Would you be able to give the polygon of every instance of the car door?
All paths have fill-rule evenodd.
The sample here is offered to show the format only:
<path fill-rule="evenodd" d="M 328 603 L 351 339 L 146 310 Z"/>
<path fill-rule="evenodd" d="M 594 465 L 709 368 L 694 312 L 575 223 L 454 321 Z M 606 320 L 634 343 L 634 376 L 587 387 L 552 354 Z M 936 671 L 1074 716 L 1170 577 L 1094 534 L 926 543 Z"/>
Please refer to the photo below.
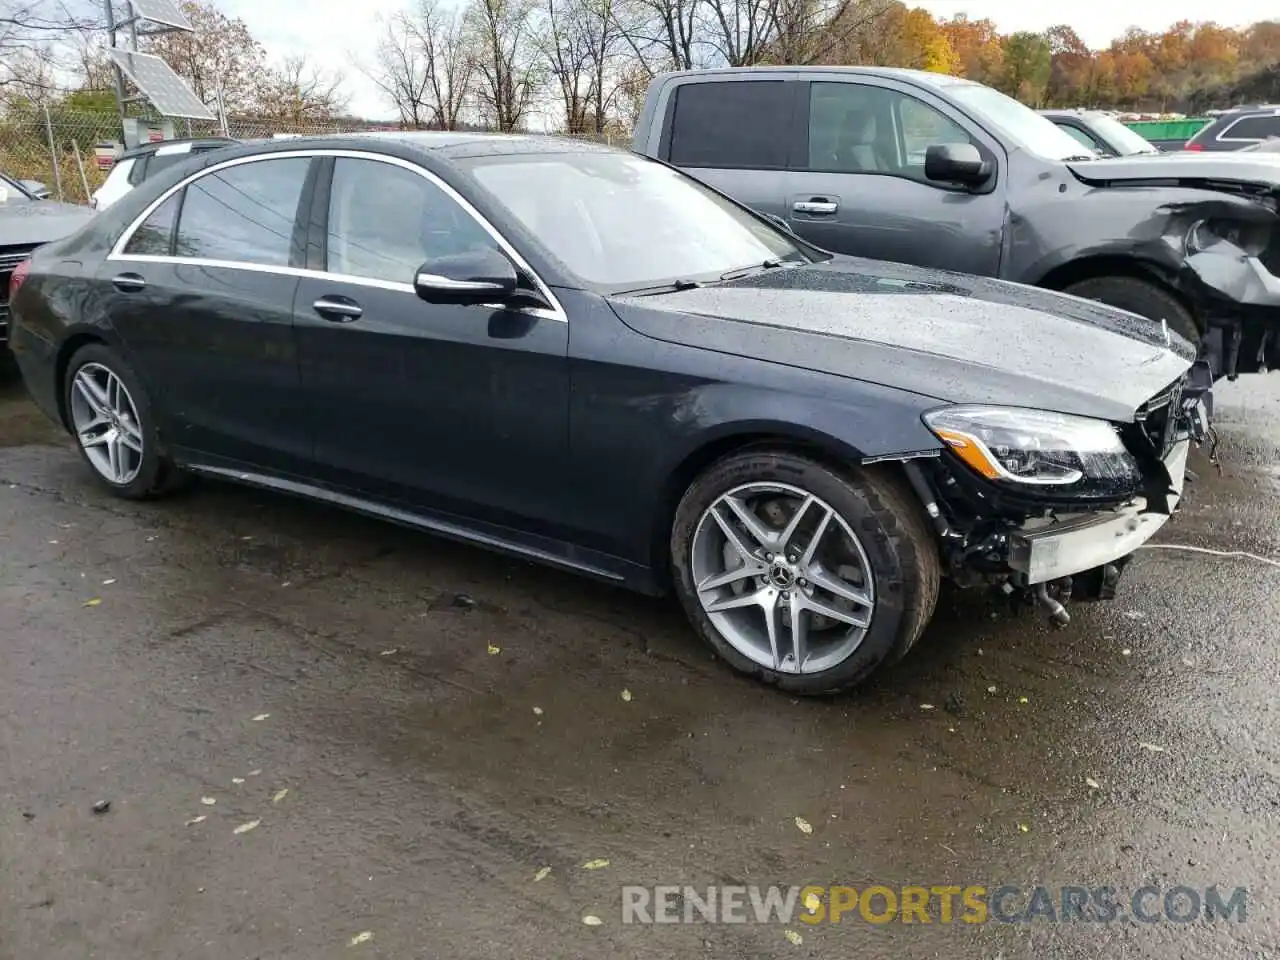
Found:
<path fill-rule="evenodd" d="M 1004 154 L 997 142 L 940 99 L 919 89 L 876 78 L 853 80 L 834 78 L 801 83 L 805 150 L 791 161 L 786 214 L 795 232 L 822 247 L 842 253 L 986 275 L 998 274 L 1004 221 Z M 925 150 L 933 144 L 974 143 L 998 167 L 995 177 L 976 191 L 928 180 L 924 174 Z"/>
<path fill-rule="evenodd" d="M 105 312 L 151 387 L 168 442 L 210 456 L 277 469 L 298 469 L 310 454 L 309 425 L 299 405 L 299 382 L 293 326 L 294 297 L 305 254 L 305 218 L 299 215 L 309 209 L 311 158 L 267 156 L 235 160 L 209 169 L 151 209 L 105 261 L 99 277 Z"/>
<path fill-rule="evenodd" d="M 313 210 L 311 266 L 321 273 L 304 277 L 298 290 L 296 315 L 302 381 L 312 425 L 315 461 L 329 481 L 379 499 L 410 502 L 498 522 L 517 522 L 548 515 L 563 498 L 562 470 L 568 456 L 568 326 L 561 311 L 523 310 L 496 305 L 443 305 L 418 298 L 411 283 L 426 259 L 490 247 L 513 259 L 531 283 L 529 269 L 464 200 L 438 177 L 411 163 L 377 155 L 334 156 Z"/>
<path fill-rule="evenodd" d="M 703 77 L 673 85 L 663 109 L 664 123 L 658 156 L 757 211 L 786 220 L 786 171 L 794 121 L 796 87 L 793 74 L 771 73 L 768 78 Z"/>

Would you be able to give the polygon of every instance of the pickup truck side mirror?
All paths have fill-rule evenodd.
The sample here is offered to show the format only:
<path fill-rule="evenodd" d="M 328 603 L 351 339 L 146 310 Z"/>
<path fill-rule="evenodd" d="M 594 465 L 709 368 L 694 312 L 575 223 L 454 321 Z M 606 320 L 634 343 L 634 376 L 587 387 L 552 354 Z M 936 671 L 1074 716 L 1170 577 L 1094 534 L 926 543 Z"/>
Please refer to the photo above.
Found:
<path fill-rule="evenodd" d="M 970 143 L 934 144 L 927 148 L 925 156 L 925 177 L 934 181 L 958 183 L 968 186 L 977 186 L 989 178 L 992 171 L 992 164 L 984 158 L 976 146 Z"/>

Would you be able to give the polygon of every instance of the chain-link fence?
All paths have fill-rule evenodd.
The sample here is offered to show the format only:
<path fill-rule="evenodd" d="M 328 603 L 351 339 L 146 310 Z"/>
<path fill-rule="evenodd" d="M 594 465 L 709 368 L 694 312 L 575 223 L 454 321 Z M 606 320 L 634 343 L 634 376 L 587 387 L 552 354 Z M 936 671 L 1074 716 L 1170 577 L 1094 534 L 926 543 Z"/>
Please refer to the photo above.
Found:
<path fill-rule="evenodd" d="M 96 160 L 95 147 L 119 140 L 121 131 L 118 116 L 96 113 L 76 114 L 58 110 L 44 111 L 37 109 L 0 116 L 0 171 L 12 178 L 43 183 L 53 197 L 74 203 L 85 203 L 106 178 L 110 168 L 101 168 Z M 227 131 L 231 137 L 242 140 L 288 136 L 313 136 L 383 129 L 397 129 L 394 125 L 382 126 L 359 121 L 298 123 L 273 121 L 257 118 L 236 118 L 228 120 Z M 223 136 L 222 126 L 215 122 L 177 120 L 174 125 L 177 137 Z M 626 146 L 630 139 L 610 134 L 584 134 L 582 138 Z"/>

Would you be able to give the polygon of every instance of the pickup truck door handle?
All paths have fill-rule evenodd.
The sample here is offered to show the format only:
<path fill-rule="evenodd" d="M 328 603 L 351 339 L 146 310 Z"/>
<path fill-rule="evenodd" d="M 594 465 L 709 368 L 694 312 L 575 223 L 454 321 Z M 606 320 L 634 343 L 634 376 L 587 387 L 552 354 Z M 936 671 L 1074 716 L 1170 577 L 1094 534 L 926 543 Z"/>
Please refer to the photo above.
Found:
<path fill-rule="evenodd" d="M 363 309 L 356 303 L 348 298 L 342 297 L 322 297 L 314 302 L 313 309 L 319 314 L 332 322 L 348 323 L 358 319 L 363 315 Z"/>
<path fill-rule="evenodd" d="M 813 198 L 809 200 L 793 202 L 793 212 L 815 215 L 826 215 L 835 214 L 839 208 L 838 203 L 820 198 Z"/>
<path fill-rule="evenodd" d="M 113 278 L 112 282 L 115 287 L 122 292 L 135 292 L 143 290 L 146 286 L 146 282 L 142 277 L 137 274 L 131 273 L 124 273 Z"/>

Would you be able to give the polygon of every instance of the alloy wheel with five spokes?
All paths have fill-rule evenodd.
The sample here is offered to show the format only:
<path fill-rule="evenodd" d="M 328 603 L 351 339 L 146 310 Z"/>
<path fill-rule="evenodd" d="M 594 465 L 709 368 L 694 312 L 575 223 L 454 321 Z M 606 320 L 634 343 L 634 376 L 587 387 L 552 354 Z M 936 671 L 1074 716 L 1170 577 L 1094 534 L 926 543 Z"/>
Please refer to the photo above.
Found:
<path fill-rule="evenodd" d="M 142 425 L 134 399 L 120 376 L 101 363 L 88 362 L 77 369 L 72 381 L 69 398 L 70 416 L 74 433 L 89 462 L 104 479 L 116 486 L 127 486 L 137 478 L 142 468 L 145 450 Z"/>

